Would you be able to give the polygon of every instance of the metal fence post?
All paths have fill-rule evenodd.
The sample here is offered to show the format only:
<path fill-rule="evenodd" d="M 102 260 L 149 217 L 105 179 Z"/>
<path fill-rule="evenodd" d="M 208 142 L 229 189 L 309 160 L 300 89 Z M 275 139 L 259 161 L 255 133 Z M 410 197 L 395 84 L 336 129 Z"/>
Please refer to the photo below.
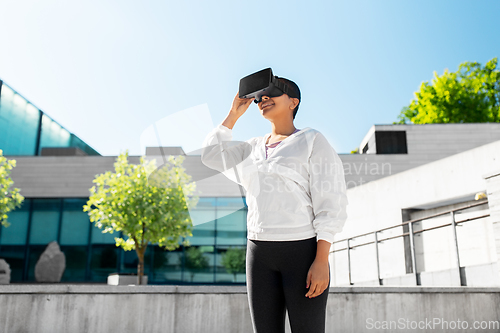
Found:
<path fill-rule="evenodd" d="M 460 285 L 462 286 L 466 285 L 465 280 L 462 274 L 461 273 L 461 268 L 460 264 L 459 251 L 457 235 L 456 230 L 456 224 L 454 216 L 455 215 L 455 211 L 451 211 L 450 213 L 451 219 L 451 224 L 453 235 L 456 253 L 456 263 L 460 281 Z"/>
<path fill-rule="evenodd" d="M 382 281 L 380 271 L 379 253 L 378 245 L 377 230 L 376 232 L 375 230 L 374 235 L 375 244 L 376 256 L 377 273 L 378 281 L 379 285 L 382 285 Z"/>
<path fill-rule="evenodd" d="M 348 266 L 349 284 L 352 285 L 353 285 L 351 275 L 351 268 L 350 251 L 350 242 L 351 238 L 347 239 L 347 248 L 348 262 Z"/>
<path fill-rule="evenodd" d="M 412 268 L 415 282 L 417 286 L 420 285 L 418 276 L 417 272 L 416 257 L 414 239 L 413 224 L 414 223 L 410 221 L 408 224 L 409 226 L 410 250 L 411 252 L 412 265 Z"/>

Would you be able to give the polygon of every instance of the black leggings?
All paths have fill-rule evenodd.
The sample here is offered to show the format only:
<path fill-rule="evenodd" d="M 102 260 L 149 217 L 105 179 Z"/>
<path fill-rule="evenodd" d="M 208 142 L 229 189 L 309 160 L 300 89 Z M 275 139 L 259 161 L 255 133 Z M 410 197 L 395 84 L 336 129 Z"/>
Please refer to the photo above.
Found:
<path fill-rule="evenodd" d="M 316 256 L 317 242 L 316 237 L 295 241 L 277 241 L 247 240 L 246 273 L 248 298 L 254 333 L 285 333 L 285 313 L 287 309 L 292 333 L 325 333 L 326 307 L 330 283 L 323 293 L 317 297 L 309 298 L 305 296 L 308 291 L 306 284 L 307 273 Z"/>

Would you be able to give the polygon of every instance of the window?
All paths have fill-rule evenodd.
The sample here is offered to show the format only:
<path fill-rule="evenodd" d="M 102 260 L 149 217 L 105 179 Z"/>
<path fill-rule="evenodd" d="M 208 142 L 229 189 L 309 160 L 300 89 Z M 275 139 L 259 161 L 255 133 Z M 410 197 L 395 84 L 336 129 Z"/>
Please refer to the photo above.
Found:
<path fill-rule="evenodd" d="M 117 271 L 118 255 L 119 254 L 118 249 L 115 245 L 93 245 L 91 253 L 91 264 L 90 281 L 101 282 L 106 282 L 108 275 Z"/>
<path fill-rule="evenodd" d="M 29 218 L 29 211 L 30 199 L 25 199 L 20 207 L 13 211 L 9 212 L 7 221 L 10 223 L 10 227 L 1 227 L 0 240 L 0 245 L 25 245 L 26 241 Z"/>
<path fill-rule="evenodd" d="M 50 242 L 58 240 L 58 234 L 61 199 L 35 199 L 33 202 L 33 210 L 30 234 L 30 244 L 47 246 Z"/>
<path fill-rule="evenodd" d="M 367 153 L 365 152 L 367 152 L 369 147 L 368 144 L 367 142 L 362 150 L 362 153 L 365 154 Z"/>
<path fill-rule="evenodd" d="M 168 283 L 181 283 L 182 281 L 183 250 L 182 246 L 173 251 L 169 251 L 164 249 L 157 246 L 152 246 L 154 253 L 153 265 L 154 267 L 154 272 L 153 276 L 148 277 L 148 281 L 153 280 L 157 282 Z"/>
<path fill-rule="evenodd" d="M 375 131 L 376 153 L 379 154 L 407 154 L 407 150 L 406 131 Z"/>
<path fill-rule="evenodd" d="M 0 147 L 2 148 L 4 155 L 34 155 L 35 151 L 39 122 L 41 112 L 28 102 L 21 96 L 17 94 L 11 89 L 3 83 L 0 98 Z"/>
<path fill-rule="evenodd" d="M 4 259 L 10 265 L 11 273 L 11 282 L 18 282 L 23 281 L 23 276 L 25 260 L 25 246 L 12 246 L 0 245 L 0 258 Z"/>
<path fill-rule="evenodd" d="M 83 199 L 66 198 L 64 201 L 60 241 L 60 245 L 87 245 L 89 236 L 90 222 L 88 214 L 83 211 L 83 206 L 87 201 Z"/>
<path fill-rule="evenodd" d="M 66 266 L 61 281 L 67 281 L 71 282 L 76 281 L 85 281 L 86 277 L 86 268 L 88 255 L 87 246 L 61 246 L 61 251 L 65 254 Z"/>

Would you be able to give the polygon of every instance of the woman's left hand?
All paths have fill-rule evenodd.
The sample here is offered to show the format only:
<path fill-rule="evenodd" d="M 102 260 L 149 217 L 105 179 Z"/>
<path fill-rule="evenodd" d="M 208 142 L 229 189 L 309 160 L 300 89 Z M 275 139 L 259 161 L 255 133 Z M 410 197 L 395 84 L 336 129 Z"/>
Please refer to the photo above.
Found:
<path fill-rule="evenodd" d="M 306 288 L 310 288 L 309 289 L 305 296 L 310 298 L 315 297 L 321 295 L 328 286 L 330 278 L 329 265 L 328 260 L 321 261 L 316 259 L 312 264 L 308 272 L 306 282 Z"/>

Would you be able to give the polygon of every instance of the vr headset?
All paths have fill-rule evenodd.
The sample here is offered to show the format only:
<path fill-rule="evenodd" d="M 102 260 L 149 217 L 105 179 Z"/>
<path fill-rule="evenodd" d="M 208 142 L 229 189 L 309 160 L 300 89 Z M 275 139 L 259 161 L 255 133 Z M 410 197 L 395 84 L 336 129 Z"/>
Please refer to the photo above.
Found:
<path fill-rule="evenodd" d="M 274 97 L 278 97 L 284 94 L 288 94 L 289 90 L 292 90 L 284 82 L 277 80 L 280 77 L 274 76 L 271 68 L 267 68 L 247 76 L 241 79 L 239 85 L 239 98 L 254 98 L 254 102 L 257 103 L 261 102 L 263 96 Z"/>

